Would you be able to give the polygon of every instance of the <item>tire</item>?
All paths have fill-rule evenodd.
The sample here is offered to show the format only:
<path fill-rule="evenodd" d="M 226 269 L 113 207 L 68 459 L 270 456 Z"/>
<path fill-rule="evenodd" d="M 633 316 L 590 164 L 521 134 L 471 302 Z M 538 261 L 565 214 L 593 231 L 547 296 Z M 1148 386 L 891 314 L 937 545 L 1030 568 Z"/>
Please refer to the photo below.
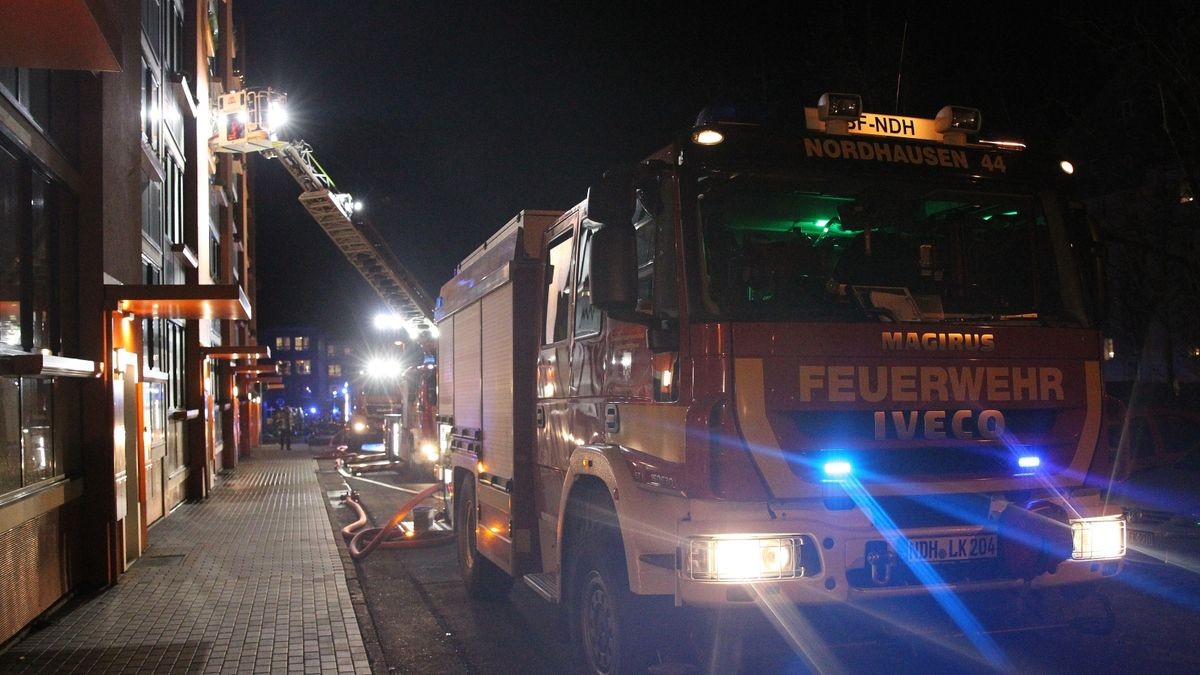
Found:
<path fill-rule="evenodd" d="M 469 597 L 476 599 L 495 600 L 507 597 L 515 580 L 491 561 L 480 555 L 476 543 L 477 508 L 476 491 L 473 476 L 467 475 L 460 486 L 455 504 L 455 514 L 454 523 L 460 573 Z"/>
<path fill-rule="evenodd" d="M 629 589 L 621 538 L 615 529 L 598 523 L 584 521 L 576 535 L 577 556 L 572 565 L 570 612 L 586 672 L 602 675 L 626 675 L 645 672 L 654 659 L 653 624 L 651 619 L 656 615 L 650 600 L 634 595 Z"/>

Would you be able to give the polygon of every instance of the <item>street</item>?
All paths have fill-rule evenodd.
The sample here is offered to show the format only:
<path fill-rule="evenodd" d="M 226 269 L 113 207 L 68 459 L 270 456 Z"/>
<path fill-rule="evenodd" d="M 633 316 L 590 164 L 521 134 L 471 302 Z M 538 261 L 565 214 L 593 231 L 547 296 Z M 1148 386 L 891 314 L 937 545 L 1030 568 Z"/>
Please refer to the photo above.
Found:
<path fill-rule="evenodd" d="M 719 660 L 711 668 L 718 672 L 773 673 L 832 672 L 875 673 L 982 672 L 1060 673 L 1077 672 L 1185 672 L 1193 656 L 1188 646 L 1200 627 L 1200 580 L 1193 574 L 1165 568 L 1130 567 L 1096 594 L 1076 598 L 1065 611 L 1057 593 L 1043 598 L 990 597 L 968 600 L 968 607 L 992 632 L 985 636 L 964 637 L 932 601 L 908 601 L 893 605 L 815 614 L 776 608 L 780 618 L 773 623 L 754 610 L 720 618 Z M 453 544 L 424 549 L 376 551 L 354 567 L 386 666 L 375 672 L 554 673 L 583 672 L 559 624 L 557 611 L 518 580 L 507 601 L 484 602 L 468 600 L 459 577 Z M 383 524 L 408 495 L 372 483 L 353 480 L 372 522 Z M 330 460 L 321 460 L 319 478 L 337 528 L 354 521 L 355 513 L 337 500 L 344 483 Z M 686 626 L 665 627 L 664 653 L 685 643 Z M 393 472 L 367 474 L 372 481 L 419 489 L 420 484 L 402 484 Z M 994 666 L 979 655 L 991 644 L 1001 656 Z M 1106 635 L 1104 601 L 1111 605 L 1116 621 Z M 364 637 L 373 631 L 364 625 Z"/>

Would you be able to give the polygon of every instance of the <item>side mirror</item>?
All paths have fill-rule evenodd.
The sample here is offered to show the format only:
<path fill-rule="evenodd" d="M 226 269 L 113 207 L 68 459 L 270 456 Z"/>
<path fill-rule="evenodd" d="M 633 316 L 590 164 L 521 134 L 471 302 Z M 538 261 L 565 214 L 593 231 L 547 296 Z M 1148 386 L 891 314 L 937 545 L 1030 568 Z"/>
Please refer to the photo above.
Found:
<path fill-rule="evenodd" d="M 591 221 L 603 225 L 631 225 L 634 208 L 633 195 L 634 167 L 621 167 L 606 172 L 588 191 L 586 218 Z"/>
<path fill-rule="evenodd" d="M 585 220 L 600 226 L 591 239 L 590 268 L 593 305 L 615 319 L 647 324 L 649 317 L 636 312 L 637 294 L 636 237 L 632 222 L 634 207 L 634 167 L 623 167 L 606 172 L 589 190 Z"/>
<path fill-rule="evenodd" d="M 633 224 L 627 221 L 604 224 L 593 236 L 591 243 L 590 266 L 592 304 L 612 317 L 619 320 L 643 323 L 650 318 L 636 312 L 637 295 L 636 240 Z"/>

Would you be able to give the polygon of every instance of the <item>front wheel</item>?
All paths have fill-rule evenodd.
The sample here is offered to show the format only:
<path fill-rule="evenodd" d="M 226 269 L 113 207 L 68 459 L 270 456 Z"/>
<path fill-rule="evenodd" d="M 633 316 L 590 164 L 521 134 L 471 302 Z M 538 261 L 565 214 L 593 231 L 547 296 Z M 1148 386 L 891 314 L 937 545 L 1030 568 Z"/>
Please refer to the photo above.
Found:
<path fill-rule="evenodd" d="M 619 538 L 614 542 L 608 537 L 594 537 L 583 541 L 576 570 L 574 607 L 582 652 L 588 672 L 600 675 L 623 675 L 646 672 L 646 668 L 653 662 L 652 611 L 648 602 L 630 592 L 622 558 L 618 554 L 623 550 Z"/>
<path fill-rule="evenodd" d="M 511 590 L 514 580 L 494 563 L 479 554 L 476 541 L 477 515 L 476 489 L 473 476 L 467 475 L 461 483 L 455 506 L 455 526 L 460 573 L 465 584 L 468 596 L 478 599 L 499 599 L 507 596 Z"/>

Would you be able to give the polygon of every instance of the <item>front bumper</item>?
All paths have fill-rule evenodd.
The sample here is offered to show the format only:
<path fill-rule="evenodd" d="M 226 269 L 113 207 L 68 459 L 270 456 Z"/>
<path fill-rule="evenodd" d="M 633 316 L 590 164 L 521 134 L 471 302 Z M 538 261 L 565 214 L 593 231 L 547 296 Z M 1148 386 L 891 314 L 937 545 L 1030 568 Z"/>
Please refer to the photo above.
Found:
<path fill-rule="evenodd" d="M 1013 571 L 1030 549 L 1028 541 L 1017 543 L 1012 532 L 1002 531 L 999 524 L 914 527 L 898 530 L 903 539 L 885 537 L 859 509 L 829 510 L 819 503 L 791 505 L 785 509 L 762 504 L 757 509 L 738 504 L 739 519 L 726 519 L 723 507 L 692 508 L 692 518 L 677 523 L 680 546 L 676 554 L 672 588 L 677 604 L 695 606 L 730 606 L 772 598 L 796 604 L 817 605 L 862 600 L 925 595 L 938 590 L 966 592 L 1062 586 L 1097 580 L 1117 574 L 1124 564 L 1121 557 L 1092 560 L 1072 560 L 1069 525 L 1054 525 L 1067 542 L 1065 550 L 1050 546 L 1036 573 Z M 721 574 L 695 574 L 693 542 L 724 538 L 741 541 L 761 541 L 770 561 L 778 561 L 777 543 L 790 542 L 795 563 L 790 574 L 768 569 L 775 578 L 749 580 Z M 896 547 L 918 541 L 931 544 L 934 549 L 943 541 L 942 558 L 930 563 L 910 562 Z M 958 545 L 966 553 L 969 544 L 978 544 L 982 556 L 959 559 L 945 555 L 945 542 Z"/>
<path fill-rule="evenodd" d="M 1177 524 L 1172 522 L 1156 523 L 1141 522 L 1135 517 L 1128 527 L 1129 552 L 1128 557 L 1129 562 L 1134 563 L 1157 565 L 1170 565 L 1192 570 L 1200 570 L 1200 525 L 1196 525 L 1197 519 L 1188 519 Z"/>

